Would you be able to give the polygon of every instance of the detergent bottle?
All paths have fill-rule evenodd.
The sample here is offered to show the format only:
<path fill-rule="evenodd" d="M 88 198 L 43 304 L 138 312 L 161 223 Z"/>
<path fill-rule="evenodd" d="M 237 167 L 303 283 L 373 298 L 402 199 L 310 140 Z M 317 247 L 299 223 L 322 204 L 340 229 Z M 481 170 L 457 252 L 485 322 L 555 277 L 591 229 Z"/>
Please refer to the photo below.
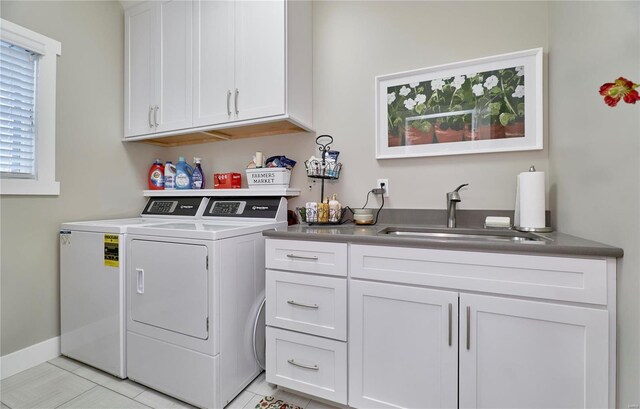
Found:
<path fill-rule="evenodd" d="M 192 182 L 193 168 L 185 161 L 184 157 L 180 156 L 178 161 L 176 165 L 175 188 L 179 190 L 191 189 Z"/>
<path fill-rule="evenodd" d="M 201 164 L 201 158 L 194 157 L 194 163 L 192 179 L 192 189 L 205 189 L 205 175 L 202 169 Z"/>
<path fill-rule="evenodd" d="M 151 190 L 164 190 L 164 167 L 162 163 L 159 159 L 156 159 L 150 169 L 148 175 L 148 188 Z"/>
<path fill-rule="evenodd" d="M 176 188 L 175 184 L 176 170 L 176 166 L 173 165 L 171 161 L 167 161 L 165 165 L 164 172 L 164 186 L 165 190 L 173 190 Z"/>

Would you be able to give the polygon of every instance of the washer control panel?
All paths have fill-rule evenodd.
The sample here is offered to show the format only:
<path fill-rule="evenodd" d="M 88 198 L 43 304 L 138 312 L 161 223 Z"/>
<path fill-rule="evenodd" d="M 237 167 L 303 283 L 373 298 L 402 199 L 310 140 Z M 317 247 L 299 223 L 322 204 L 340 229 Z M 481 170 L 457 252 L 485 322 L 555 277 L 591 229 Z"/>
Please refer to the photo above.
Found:
<path fill-rule="evenodd" d="M 209 214 L 213 216 L 219 216 L 237 214 L 242 214 L 244 210 L 246 205 L 246 201 L 214 201 L 210 207 Z"/>
<path fill-rule="evenodd" d="M 206 198 L 198 197 L 151 197 L 148 201 L 141 215 L 146 216 L 176 216 L 195 217 Z"/>

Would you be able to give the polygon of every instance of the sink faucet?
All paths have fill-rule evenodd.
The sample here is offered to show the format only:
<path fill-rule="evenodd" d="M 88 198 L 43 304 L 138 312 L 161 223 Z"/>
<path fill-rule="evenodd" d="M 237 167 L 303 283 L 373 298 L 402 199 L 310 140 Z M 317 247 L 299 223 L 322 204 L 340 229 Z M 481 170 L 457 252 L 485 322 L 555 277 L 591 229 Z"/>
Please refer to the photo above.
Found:
<path fill-rule="evenodd" d="M 464 187 L 469 185 L 467 184 L 463 184 L 458 186 L 455 190 L 446 194 L 447 200 L 447 228 L 456 228 L 456 207 L 457 203 L 461 201 L 460 195 L 459 194 L 459 190 Z"/>

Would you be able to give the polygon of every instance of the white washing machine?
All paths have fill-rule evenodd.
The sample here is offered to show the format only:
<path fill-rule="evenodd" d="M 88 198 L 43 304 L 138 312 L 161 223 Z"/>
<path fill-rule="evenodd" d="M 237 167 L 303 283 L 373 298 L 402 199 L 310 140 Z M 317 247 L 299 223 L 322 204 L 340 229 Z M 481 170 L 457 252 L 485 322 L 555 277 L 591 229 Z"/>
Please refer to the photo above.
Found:
<path fill-rule="evenodd" d="M 61 310 L 61 350 L 62 354 L 122 378 L 126 378 L 125 298 L 125 271 L 126 259 L 125 238 L 129 227 L 172 221 L 178 219 L 195 219 L 203 213 L 208 199 L 200 197 L 168 197 L 149 199 L 139 218 L 134 218 L 63 223 L 60 232 L 60 288 Z"/>
<path fill-rule="evenodd" d="M 254 358 L 254 321 L 264 293 L 264 230 L 286 228 L 286 199 L 277 197 L 212 198 L 200 221 L 179 221 L 131 228 L 126 239 L 127 256 L 127 369 L 129 378 L 194 405 L 207 408 L 222 408 L 250 383 L 261 371 Z"/>

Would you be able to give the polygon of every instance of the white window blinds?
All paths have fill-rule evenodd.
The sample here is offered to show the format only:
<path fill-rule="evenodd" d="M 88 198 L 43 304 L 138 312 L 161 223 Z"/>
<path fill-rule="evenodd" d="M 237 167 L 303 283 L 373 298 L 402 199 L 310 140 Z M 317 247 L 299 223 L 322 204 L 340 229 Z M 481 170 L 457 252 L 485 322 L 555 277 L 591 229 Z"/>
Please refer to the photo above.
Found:
<path fill-rule="evenodd" d="M 38 54 L 4 41 L 0 40 L 0 173 L 2 177 L 17 178 L 36 178 L 35 148 L 36 140 L 35 130 L 36 114 L 37 68 Z"/>

